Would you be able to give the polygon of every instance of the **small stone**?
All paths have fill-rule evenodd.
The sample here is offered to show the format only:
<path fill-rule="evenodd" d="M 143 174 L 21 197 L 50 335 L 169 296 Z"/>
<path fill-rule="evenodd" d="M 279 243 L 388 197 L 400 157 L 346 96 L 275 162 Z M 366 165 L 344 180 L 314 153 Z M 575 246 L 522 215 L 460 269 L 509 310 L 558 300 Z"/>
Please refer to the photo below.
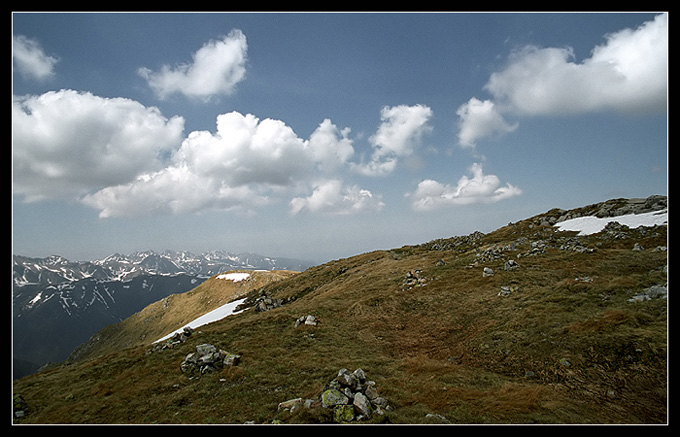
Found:
<path fill-rule="evenodd" d="M 236 366 L 240 363 L 241 355 L 231 353 L 227 353 L 222 363 L 226 366 Z"/>
<path fill-rule="evenodd" d="M 371 400 L 371 402 L 374 406 L 378 407 L 383 408 L 387 407 L 388 403 L 386 399 L 382 397 L 379 396 L 374 399 Z"/>
<path fill-rule="evenodd" d="M 296 408 L 302 405 L 303 405 L 303 399 L 301 398 L 295 398 L 279 403 L 278 406 L 278 410 L 290 410 L 291 412 Z"/>

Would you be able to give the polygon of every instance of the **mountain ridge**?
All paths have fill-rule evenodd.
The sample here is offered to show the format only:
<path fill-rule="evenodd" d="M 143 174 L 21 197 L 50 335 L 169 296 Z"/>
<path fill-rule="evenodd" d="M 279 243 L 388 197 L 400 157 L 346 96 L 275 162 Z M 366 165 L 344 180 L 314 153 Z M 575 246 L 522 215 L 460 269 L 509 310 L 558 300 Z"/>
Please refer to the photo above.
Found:
<path fill-rule="evenodd" d="M 215 274 L 233 269 L 262 270 L 303 269 L 309 265 L 304 261 L 288 258 L 277 258 L 248 253 L 236 254 L 225 251 L 211 251 L 197 255 L 190 252 L 162 251 L 140 251 L 129 254 L 112 254 L 104 258 L 90 261 L 71 261 L 57 254 L 42 258 L 13 255 L 12 319 L 14 372 L 16 377 L 23 376 L 50 362 L 61 362 L 71 354 L 74 348 L 85 341 L 98 330 L 124 319 L 148 305 L 169 295 L 188 291 Z"/>

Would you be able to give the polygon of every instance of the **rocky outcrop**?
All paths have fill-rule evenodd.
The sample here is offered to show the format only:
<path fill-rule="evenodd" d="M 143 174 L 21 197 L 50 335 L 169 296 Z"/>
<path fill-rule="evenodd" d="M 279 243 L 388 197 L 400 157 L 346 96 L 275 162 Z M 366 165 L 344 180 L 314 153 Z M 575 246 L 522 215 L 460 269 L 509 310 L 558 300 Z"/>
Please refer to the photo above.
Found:
<path fill-rule="evenodd" d="M 556 219 L 557 223 L 575 218 L 587 216 L 594 216 L 600 218 L 613 217 L 634 214 L 639 214 L 668 209 L 667 196 L 659 195 L 653 195 L 646 198 L 614 199 L 584 207 L 562 212 Z"/>

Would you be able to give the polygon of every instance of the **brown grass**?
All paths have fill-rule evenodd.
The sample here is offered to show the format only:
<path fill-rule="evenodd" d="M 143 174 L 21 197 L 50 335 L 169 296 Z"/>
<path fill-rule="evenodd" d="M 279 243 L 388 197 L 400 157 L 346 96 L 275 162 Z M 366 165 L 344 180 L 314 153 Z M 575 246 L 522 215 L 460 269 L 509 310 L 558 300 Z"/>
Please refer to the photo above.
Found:
<path fill-rule="evenodd" d="M 27 377 L 13 384 L 33 409 L 22 423 L 272 423 L 329 423 L 331 414 L 316 408 L 295 414 L 277 411 L 278 402 L 297 397 L 316 398 L 340 368 L 362 368 L 393 407 L 382 416 L 372 418 L 371 423 L 431 423 L 428 413 L 443 415 L 450 423 L 663 423 L 666 419 L 667 309 L 665 299 L 632 304 L 627 299 L 644 288 L 666 281 L 662 268 L 667 262 L 665 252 L 635 252 L 620 247 L 622 242 L 601 241 L 595 253 L 582 254 L 560 250 L 556 241 L 543 255 L 516 258 L 529 244 L 496 260 L 470 265 L 477 261 L 475 247 L 445 251 L 432 251 L 429 244 L 369 253 L 321 265 L 289 278 L 263 286 L 268 295 L 291 300 L 285 306 L 260 314 L 250 310 L 207 326 L 179 348 L 148 354 L 148 345 L 130 348 Z M 202 342 L 243 354 L 240 366 L 190 380 L 178 366 L 186 354 Z M 541 239 L 560 239 L 560 235 L 522 223 L 485 236 L 479 247 L 540 233 Z M 427 285 L 405 291 L 402 282 L 410 269 L 421 269 Z M 308 314 L 317 315 L 320 325 L 293 327 L 296 318 Z M 505 273 L 502 263 L 511 256 L 521 264 L 521 269 Z M 513 285 L 511 296 L 498 296 L 501 285 Z M 482 267 L 491 266 L 497 274 L 483 279 Z M 590 283 L 575 279 L 585 276 L 593 278 Z M 594 236 L 586 242 L 595 246 Z"/>

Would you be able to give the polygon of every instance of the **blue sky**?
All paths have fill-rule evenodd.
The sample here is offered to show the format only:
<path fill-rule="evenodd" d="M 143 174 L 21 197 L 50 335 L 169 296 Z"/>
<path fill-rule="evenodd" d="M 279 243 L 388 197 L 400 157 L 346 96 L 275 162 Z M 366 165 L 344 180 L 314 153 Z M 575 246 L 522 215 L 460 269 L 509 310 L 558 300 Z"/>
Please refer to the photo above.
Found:
<path fill-rule="evenodd" d="M 13 24 L 13 253 L 31 256 L 61 255 L 77 261 L 142 250 L 249 251 L 265 255 L 295 257 L 321 262 L 378 249 L 385 249 L 496 228 L 556 207 L 567 209 L 613 198 L 667 194 L 667 78 L 668 34 L 666 13 L 228 13 L 63 14 L 14 13 Z"/>

